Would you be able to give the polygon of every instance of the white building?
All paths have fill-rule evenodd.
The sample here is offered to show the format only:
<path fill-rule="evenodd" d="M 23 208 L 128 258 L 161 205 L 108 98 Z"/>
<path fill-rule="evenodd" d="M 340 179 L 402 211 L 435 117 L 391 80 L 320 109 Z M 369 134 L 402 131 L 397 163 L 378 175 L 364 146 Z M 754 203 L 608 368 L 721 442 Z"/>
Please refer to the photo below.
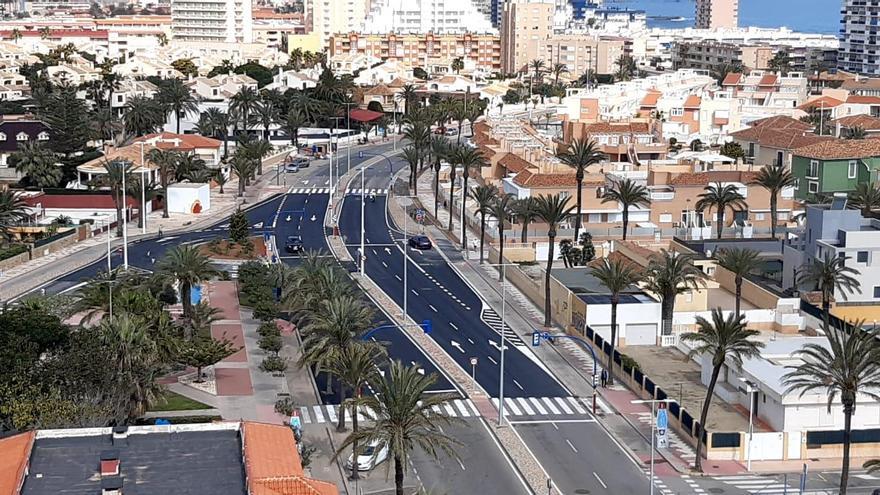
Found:
<path fill-rule="evenodd" d="M 278 73 L 273 76 L 273 82 L 264 88 L 268 90 L 273 89 L 284 91 L 288 89 L 294 89 L 303 90 L 316 87 L 319 74 L 314 70 L 304 69 L 300 71 L 292 70 L 284 71 L 279 67 Z M 359 84 L 356 79 L 355 83 Z"/>
<path fill-rule="evenodd" d="M 239 43 L 252 43 L 253 36 L 252 0 L 173 0 L 171 4 L 172 8 L 172 33 L 173 39 L 181 41 Z"/>
<path fill-rule="evenodd" d="M 370 2 L 366 0 L 350 0 L 346 1 L 334 0 L 306 0 L 306 12 L 312 16 L 312 31 L 317 34 L 321 47 L 328 50 L 331 37 L 335 34 L 340 33 L 359 32 L 363 29 L 364 21 L 367 16 Z"/>
<path fill-rule="evenodd" d="M 877 26 L 880 21 L 880 15 L 875 2 L 866 2 L 862 0 L 844 0 L 842 8 L 841 35 L 838 57 L 838 68 L 849 72 L 868 75 L 880 75 L 880 57 L 877 53 L 878 45 L 877 36 Z"/>
<path fill-rule="evenodd" d="M 468 32 L 473 33 L 492 33 L 497 32 L 486 13 L 480 11 L 471 0 L 382 0 L 374 4 L 364 24 L 364 33 L 426 33 L 443 34 Z"/>

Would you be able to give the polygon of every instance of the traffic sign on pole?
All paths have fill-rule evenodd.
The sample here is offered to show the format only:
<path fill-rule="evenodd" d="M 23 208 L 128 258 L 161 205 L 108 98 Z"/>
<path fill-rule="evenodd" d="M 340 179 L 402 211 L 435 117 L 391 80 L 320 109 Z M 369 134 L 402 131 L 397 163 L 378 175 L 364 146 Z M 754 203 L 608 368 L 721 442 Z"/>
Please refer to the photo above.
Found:
<path fill-rule="evenodd" d="M 540 332 L 536 331 L 534 331 L 532 335 L 532 346 L 536 347 L 540 345 L 541 336 Z"/>

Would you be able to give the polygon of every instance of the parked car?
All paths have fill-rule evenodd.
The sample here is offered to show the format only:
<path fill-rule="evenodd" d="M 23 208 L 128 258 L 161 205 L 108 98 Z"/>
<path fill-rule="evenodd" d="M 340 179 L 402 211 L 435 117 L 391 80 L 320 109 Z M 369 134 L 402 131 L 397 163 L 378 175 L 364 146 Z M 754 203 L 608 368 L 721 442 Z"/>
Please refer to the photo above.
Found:
<path fill-rule="evenodd" d="M 442 127 L 438 127 L 434 129 L 434 133 L 439 135 L 443 135 L 447 132 L 446 128 Z"/>
<path fill-rule="evenodd" d="M 285 170 L 288 172 L 297 172 L 301 168 L 308 168 L 309 164 L 309 159 L 305 157 L 298 157 L 292 158 L 288 157 L 284 164 Z"/>
<path fill-rule="evenodd" d="M 300 253 L 303 249 L 303 242 L 301 236 L 289 236 L 285 245 L 285 250 L 289 253 Z"/>
<path fill-rule="evenodd" d="M 379 464 L 387 459 L 388 455 L 388 447 L 386 443 L 380 447 L 378 440 L 374 440 L 367 445 L 357 457 L 357 471 L 367 471 L 371 470 Z M 353 464 L 352 454 L 348 456 L 347 469 L 351 469 Z"/>
<path fill-rule="evenodd" d="M 456 128 L 449 128 L 445 130 L 445 135 L 450 136 L 455 136 L 459 133 L 458 132 Z"/>
<path fill-rule="evenodd" d="M 432 248 L 432 244 L 429 238 L 423 235 L 417 235 L 409 238 L 408 245 L 413 248 L 423 250 L 427 250 Z"/>

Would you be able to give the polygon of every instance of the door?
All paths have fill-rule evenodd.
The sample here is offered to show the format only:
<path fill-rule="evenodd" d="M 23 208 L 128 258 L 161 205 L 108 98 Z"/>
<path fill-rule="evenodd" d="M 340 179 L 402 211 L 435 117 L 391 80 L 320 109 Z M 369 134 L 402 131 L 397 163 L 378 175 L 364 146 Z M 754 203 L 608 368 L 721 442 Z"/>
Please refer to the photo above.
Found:
<path fill-rule="evenodd" d="M 649 324 L 627 324 L 625 330 L 626 344 L 627 346 L 638 345 L 650 345 L 652 346 L 657 345 L 658 324 L 654 323 Z"/>
<path fill-rule="evenodd" d="M 783 459 L 784 451 L 784 432 L 755 432 L 750 446 L 751 456 L 751 460 L 755 461 L 766 460 L 779 460 Z M 746 434 L 746 440 L 748 443 L 748 434 Z"/>

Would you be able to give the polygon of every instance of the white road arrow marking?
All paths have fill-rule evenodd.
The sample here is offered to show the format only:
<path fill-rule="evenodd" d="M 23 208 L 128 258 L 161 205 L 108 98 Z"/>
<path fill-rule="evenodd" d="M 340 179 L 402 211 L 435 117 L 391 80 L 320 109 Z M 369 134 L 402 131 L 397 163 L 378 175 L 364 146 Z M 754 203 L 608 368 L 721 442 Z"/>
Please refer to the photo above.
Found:
<path fill-rule="evenodd" d="M 387 253 L 385 254 L 391 255 L 391 251 L 389 247 L 385 247 L 384 250 Z"/>
<path fill-rule="evenodd" d="M 457 348 L 460 352 L 465 353 L 464 349 L 463 349 L 459 343 L 455 341 L 451 341 L 451 344 L 452 346 Z"/>
<path fill-rule="evenodd" d="M 500 345 L 494 341 L 492 340 L 488 340 L 489 344 L 490 345 L 494 347 L 500 351 L 501 349 Z M 509 350 L 509 348 L 506 344 L 504 347 L 505 352 L 507 350 Z"/>

